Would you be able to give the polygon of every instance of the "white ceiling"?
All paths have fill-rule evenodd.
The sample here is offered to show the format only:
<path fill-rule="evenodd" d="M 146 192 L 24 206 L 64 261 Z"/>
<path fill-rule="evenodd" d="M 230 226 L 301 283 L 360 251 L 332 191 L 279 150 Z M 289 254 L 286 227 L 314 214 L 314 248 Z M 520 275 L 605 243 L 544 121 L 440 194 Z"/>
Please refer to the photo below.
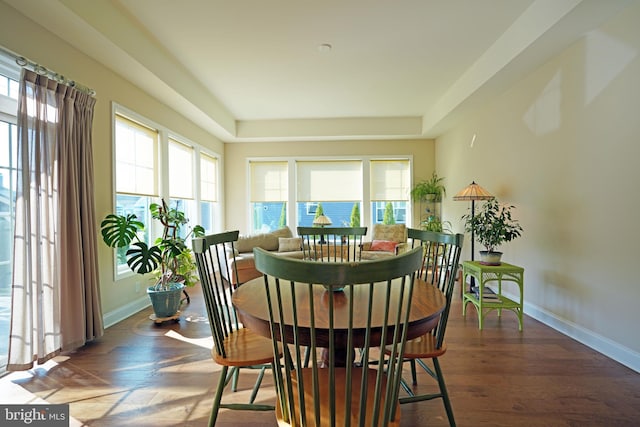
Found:
<path fill-rule="evenodd" d="M 90 56 L 120 74 L 225 141 L 408 138 L 435 138 L 465 113 L 507 89 L 509 85 L 612 16 L 634 0 L 326 0 L 322 1 L 288 0 L 89 0 L 3 0 Z M 318 48 L 324 43 L 332 46 L 328 51 Z"/>

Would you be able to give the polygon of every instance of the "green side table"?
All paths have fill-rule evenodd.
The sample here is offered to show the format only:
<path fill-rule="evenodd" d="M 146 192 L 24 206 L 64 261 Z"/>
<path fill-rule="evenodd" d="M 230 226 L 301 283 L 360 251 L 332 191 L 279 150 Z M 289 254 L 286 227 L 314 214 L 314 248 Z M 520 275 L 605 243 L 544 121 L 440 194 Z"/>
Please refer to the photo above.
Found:
<path fill-rule="evenodd" d="M 517 315 L 520 332 L 523 328 L 523 305 L 524 285 L 523 281 L 524 269 L 521 267 L 509 264 L 504 262 L 497 266 L 484 265 L 477 261 L 463 261 L 462 265 L 463 269 L 463 280 L 462 284 L 466 283 L 467 276 L 474 277 L 478 288 L 478 294 L 467 290 L 463 295 L 463 317 L 466 316 L 466 309 L 468 302 L 474 305 L 478 314 L 479 328 L 481 331 L 483 327 L 483 319 L 486 314 L 493 310 L 497 310 L 500 317 L 503 309 L 511 310 Z M 518 285 L 520 294 L 519 301 L 512 300 L 502 295 L 502 282 L 513 282 Z M 497 282 L 498 288 L 494 295 L 488 295 L 485 286 L 493 282 Z"/>

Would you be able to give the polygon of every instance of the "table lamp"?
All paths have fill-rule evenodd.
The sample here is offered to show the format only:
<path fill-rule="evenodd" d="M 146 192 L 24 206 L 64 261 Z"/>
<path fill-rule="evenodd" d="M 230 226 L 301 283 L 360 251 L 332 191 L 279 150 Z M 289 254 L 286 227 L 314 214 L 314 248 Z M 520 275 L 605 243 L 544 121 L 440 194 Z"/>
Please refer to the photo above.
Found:
<path fill-rule="evenodd" d="M 331 219 L 324 215 L 319 215 L 318 217 L 314 219 L 313 224 L 322 227 L 332 225 Z"/>
<path fill-rule="evenodd" d="M 318 226 L 323 227 L 332 225 L 331 219 L 324 215 L 320 215 L 314 219 L 313 224 L 313 225 Z M 319 244 L 326 244 L 326 242 L 324 239 L 324 235 L 321 235 L 320 238 Z"/>

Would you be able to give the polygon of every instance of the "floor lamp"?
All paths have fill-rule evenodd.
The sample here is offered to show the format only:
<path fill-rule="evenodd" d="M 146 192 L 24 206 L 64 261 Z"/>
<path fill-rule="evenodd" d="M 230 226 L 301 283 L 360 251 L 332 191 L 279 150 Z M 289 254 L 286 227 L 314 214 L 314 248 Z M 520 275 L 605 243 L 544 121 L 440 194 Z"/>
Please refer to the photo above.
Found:
<path fill-rule="evenodd" d="M 472 183 L 463 189 L 454 196 L 452 200 L 459 201 L 471 201 L 471 216 L 475 216 L 475 200 L 488 200 L 494 197 L 486 190 L 474 182 L 473 180 Z M 474 261 L 474 241 L 475 241 L 473 228 L 471 231 L 471 261 Z M 472 288 L 476 285 L 473 277 L 472 276 L 470 284 Z"/>

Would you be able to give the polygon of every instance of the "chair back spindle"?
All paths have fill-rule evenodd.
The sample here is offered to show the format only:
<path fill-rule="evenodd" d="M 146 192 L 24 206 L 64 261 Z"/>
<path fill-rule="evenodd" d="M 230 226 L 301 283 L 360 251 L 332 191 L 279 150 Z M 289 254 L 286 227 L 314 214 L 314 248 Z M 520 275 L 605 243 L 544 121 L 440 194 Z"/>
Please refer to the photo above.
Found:
<path fill-rule="evenodd" d="M 367 231 L 367 227 L 297 227 L 297 233 L 303 240 L 304 259 L 309 260 L 332 262 L 344 262 L 359 261 L 361 257 L 362 241 Z"/>

